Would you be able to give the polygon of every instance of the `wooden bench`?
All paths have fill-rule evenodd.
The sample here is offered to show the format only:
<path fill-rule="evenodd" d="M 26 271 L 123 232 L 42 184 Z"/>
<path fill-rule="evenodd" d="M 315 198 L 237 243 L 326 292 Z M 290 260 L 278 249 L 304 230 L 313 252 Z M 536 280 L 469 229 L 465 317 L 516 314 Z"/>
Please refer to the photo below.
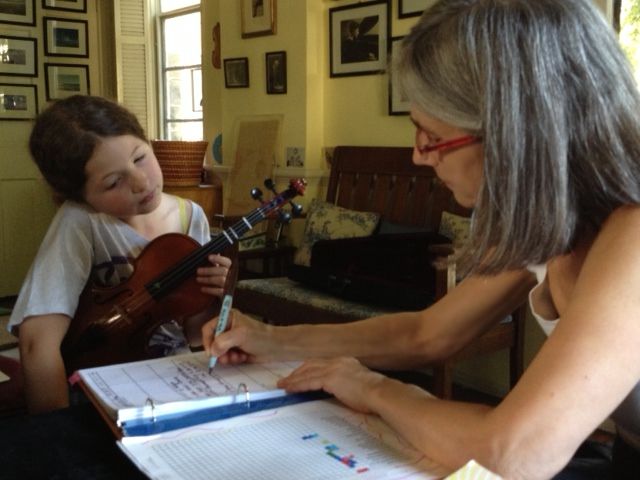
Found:
<path fill-rule="evenodd" d="M 420 227 L 437 232 L 443 211 L 469 216 L 470 212 L 456 204 L 451 193 L 437 178 L 432 168 L 414 165 L 411 160 L 412 149 L 403 147 L 367 147 L 341 146 L 334 150 L 326 201 L 353 210 L 378 212 L 382 218 L 392 223 Z M 261 317 L 265 322 L 276 325 L 288 325 L 298 323 L 331 323 L 351 321 L 393 311 L 386 309 L 349 301 L 304 286 L 285 277 L 245 280 L 238 282 L 233 303 L 241 311 Z M 459 360 L 494 351 L 509 349 L 511 387 L 517 382 L 523 370 L 524 329 L 525 307 L 521 307 L 511 315 L 511 320 L 496 325 L 454 357 L 433 367 L 432 393 L 443 398 L 451 398 L 453 366 Z M 449 257 L 436 265 L 436 299 L 441 297 L 455 285 L 455 263 Z"/>

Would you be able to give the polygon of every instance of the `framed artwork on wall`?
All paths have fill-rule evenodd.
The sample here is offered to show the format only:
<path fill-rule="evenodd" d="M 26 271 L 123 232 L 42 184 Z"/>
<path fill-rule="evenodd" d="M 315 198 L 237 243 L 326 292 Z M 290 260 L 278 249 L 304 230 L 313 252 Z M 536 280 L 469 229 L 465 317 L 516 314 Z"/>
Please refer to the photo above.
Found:
<path fill-rule="evenodd" d="M 0 75 L 19 76 L 37 76 L 37 40 L 33 38 L 0 35 Z"/>
<path fill-rule="evenodd" d="M 410 105 L 407 99 L 401 96 L 400 92 L 394 87 L 395 81 L 393 71 L 389 71 L 388 101 L 388 111 L 389 115 L 408 115 L 410 110 Z M 401 41 L 405 37 L 400 36 L 398 37 L 393 37 L 390 43 L 391 47 L 389 51 L 392 59 L 396 53 Z"/>
<path fill-rule="evenodd" d="M 88 95 L 90 91 L 89 84 L 89 71 L 87 65 L 44 63 L 46 90 L 46 100 L 62 99 L 77 94 Z"/>
<path fill-rule="evenodd" d="M 69 11 L 85 13 L 87 12 L 87 0 L 42 0 L 42 4 L 43 8 L 47 9 L 65 11 Z"/>
<path fill-rule="evenodd" d="M 35 118 L 37 114 L 37 90 L 35 85 L 10 84 L 0 83 L 0 120 L 31 120 Z"/>
<path fill-rule="evenodd" d="M 45 55 L 50 56 L 83 57 L 88 59 L 88 41 L 87 28 L 88 22 L 85 20 L 71 20 L 63 18 L 43 17 L 44 25 L 45 51 Z"/>
<path fill-rule="evenodd" d="M 276 0 L 240 0 L 241 4 L 241 34 L 242 38 L 249 38 L 258 36 L 276 34 Z"/>
<path fill-rule="evenodd" d="M 0 0 L 0 23 L 14 24 L 19 25 L 28 25 L 33 26 L 36 24 L 35 9 L 35 0 Z"/>
<path fill-rule="evenodd" d="M 249 87 L 249 74 L 248 57 L 242 57 L 238 58 L 232 58 L 224 59 L 224 65 L 225 87 L 228 88 L 245 88 Z"/>
<path fill-rule="evenodd" d="M 420 16 L 425 9 L 429 6 L 434 3 L 435 0 L 399 0 L 398 17 L 400 18 L 404 18 Z"/>
<path fill-rule="evenodd" d="M 350 76 L 377 73 L 385 71 L 387 60 L 387 43 L 389 36 L 389 4 L 387 0 L 372 1 L 332 8 L 329 10 L 330 46 L 330 77 Z"/>
<path fill-rule="evenodd" d="M 287 68 L 286 51 L 278 51 L 276 52 L 268 52 L 265 54 L 266 72 L 266 78 L 267 94 L 287 94 Z"/>

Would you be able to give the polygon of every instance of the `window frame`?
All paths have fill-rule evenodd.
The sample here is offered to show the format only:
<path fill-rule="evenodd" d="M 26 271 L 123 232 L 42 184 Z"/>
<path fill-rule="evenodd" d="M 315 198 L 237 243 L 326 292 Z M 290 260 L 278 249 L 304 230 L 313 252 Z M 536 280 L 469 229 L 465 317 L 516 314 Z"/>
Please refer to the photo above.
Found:
<path fill-rule="evenodd" d="M 160 137 L 167 140 L 170 130 L 169 125 L 179 123 L 193 123 L 199 121 L 202 126 L 202 132 L 204 136 L 204 119 L 202 114 L 199 119 L 169 119 L 169 108 L 167 94 L 167 73 L 174 71 L 192 71 L 198 69 L 202 72 L 202 45 L 201 47 L 200 64 L 187 65 L 178 67 L 167 67 L 165 63 L 166 56 L 165 47 L 165 22 L 167 20 L 196 13 L 200 14 L 200 19 L 202 22 L 202 13 L 201 2 L 184 8 L 162 12 L 158 3 L 158 12 L 156 16 L 156 29 L 158 41 L 157 49 L 158 81 L 158 86 L 162 93 L 158 97 L 160 105 L 158 109 L 159 117 Z"/>

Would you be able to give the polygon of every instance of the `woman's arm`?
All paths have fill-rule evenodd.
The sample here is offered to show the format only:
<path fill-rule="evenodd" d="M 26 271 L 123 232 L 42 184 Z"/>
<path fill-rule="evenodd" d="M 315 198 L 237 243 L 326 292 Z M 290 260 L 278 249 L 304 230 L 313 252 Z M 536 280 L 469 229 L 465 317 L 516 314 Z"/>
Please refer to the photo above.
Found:
<path fill-rule="evenodd" d="M 607 223 L 588 254 L 575 283 L 566 291 L 568 298 L 557 327 L 516 386 L 496 408 L 435 399 L 415 387 L 405 385 L 365 369 L 352 359 L 314 360 L 303 365 L 279 385 L 293 391 L 323 388 L 354 408 L 378 414 L 416 447 L 437 462 L 455 469 L 472 458 L 508 479 L 549 479 L 566 464 L 580 444 L 623 401 L 640 378 L 640 210 L 632 212 L 616 212 Z M 559 277 L 550 277 L 551 287 Z"/>
<path fill-rule="evenodd" d="M 19 328 L 19 342 L 20 360 L 23 372 L 27 406 L 29 413 L 40 413 L 69 406 L 68 387 L 65 368 L 60 351 L 61 344 L 70 324 L 70 318 L 65 315 L 46 315 L 29 317 L 23 321 Z"/>
<path fill-rule="evenodd" d="M 422 365 L 451 356 L 492 325 L 503 319 L 522 302 L 533 282 L 533 276 L 527 271 L 513 271 L 490 277 L 471 277 L 465 280 L 441 300 L 424 311 L 393 314 L 343 324 L 311 325 L 298 325 L 283 327 L 268 326 L 251 319 L 236 310 L 232 312 L 230 330 L 213 339 L 213 329 L 218 319 L 209 322 L 202 327 L 203 343 L 208 353 L 220 357 L 221 362 L 263 361 L 349 355 L 357 357 L 373 368 L 398 369 Z"/>

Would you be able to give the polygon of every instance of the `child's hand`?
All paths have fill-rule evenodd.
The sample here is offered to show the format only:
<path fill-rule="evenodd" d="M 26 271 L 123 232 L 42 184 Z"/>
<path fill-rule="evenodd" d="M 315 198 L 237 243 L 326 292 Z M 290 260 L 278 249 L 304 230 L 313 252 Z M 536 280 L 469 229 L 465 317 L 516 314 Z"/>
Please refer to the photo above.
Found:
<path fill-rule="evenodd" d="M 223 288 L 225 284 L 228 272 L 231 265 L 231 260 L 228 258 L 218 254 L 213 254 L 208 256 L 208 259 L 212 266 L 200 267 L 197 271 L 197 281 L 202 285 L 201 292 L 220 297 L 223 293 Z"/>

